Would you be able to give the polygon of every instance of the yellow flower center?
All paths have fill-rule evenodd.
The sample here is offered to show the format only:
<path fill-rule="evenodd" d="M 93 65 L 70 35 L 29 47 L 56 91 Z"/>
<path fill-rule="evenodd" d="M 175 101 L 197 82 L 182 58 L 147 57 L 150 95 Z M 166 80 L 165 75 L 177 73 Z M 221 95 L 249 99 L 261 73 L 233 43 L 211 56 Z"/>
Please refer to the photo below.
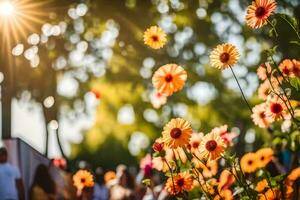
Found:
<path fill-rule="evenodd" d="M 205 144 L 205 148 L 209 151 L 210 151 L 210 152 L 215 150 L 217 147 L 217 142 L 215 140 L 211 140 L 209 141 Z"/>
<path fill-rule="evenodd" d="M 170 133 L 170 136 L 175 139 L 177 139 L 181 136 L 182 132 L 181 129 L 177 128 L 173 128 Z"/>
<path fill-rule="evenodd" d="M 227 53 L 225 52 L 221 54 L 220 57 L 220 61 L 223 63 L 227 63 L 229 61 L 230 55 Z"/>

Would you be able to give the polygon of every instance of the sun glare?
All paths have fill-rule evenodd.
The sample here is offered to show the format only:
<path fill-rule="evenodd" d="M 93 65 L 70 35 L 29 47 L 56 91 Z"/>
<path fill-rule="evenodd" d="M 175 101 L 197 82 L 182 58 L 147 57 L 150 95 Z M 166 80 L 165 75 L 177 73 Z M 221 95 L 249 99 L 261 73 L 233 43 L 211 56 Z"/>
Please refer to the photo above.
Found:
<path fill-rule="evenodd" d="M 14 5 L 11 2 L 7 1 L 3 1 L 5 2 L 0 2 L 0 15 L 3 16 L 8 16 L 13 15 L 15 9 Z"/>

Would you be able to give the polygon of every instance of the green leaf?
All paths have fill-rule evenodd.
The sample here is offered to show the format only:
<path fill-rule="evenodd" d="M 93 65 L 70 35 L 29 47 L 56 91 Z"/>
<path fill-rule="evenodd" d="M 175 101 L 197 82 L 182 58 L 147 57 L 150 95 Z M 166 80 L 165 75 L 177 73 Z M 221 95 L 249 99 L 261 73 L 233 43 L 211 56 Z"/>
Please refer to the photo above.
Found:
<path fill-rule="evenodd" d="M 298 91 L 300 91 L 300 78 L 290 78 L 290 84 Z"/>
<path fill-rule="evenodd" d="M 296 45 L 300 46 L 300 42 L 298 41 L 291 41 L 288 43 L 292 44 L 296 44 Z"/>

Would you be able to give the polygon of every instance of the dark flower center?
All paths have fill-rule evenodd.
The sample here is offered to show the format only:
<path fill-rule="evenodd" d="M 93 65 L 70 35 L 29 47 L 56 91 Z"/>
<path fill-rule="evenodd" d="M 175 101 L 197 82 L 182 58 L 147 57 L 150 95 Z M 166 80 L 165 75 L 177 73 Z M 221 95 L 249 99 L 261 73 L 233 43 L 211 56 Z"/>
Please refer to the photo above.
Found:
<path fill-rule="evenodd" d="M 173 78 L 171 74 L 167 74 L 165 77 L 165 81 L 167 82 L 171 82 L 173 79 Z"/>
<path fill-rule="evenodd" d="M 265 158 L 264 156 L 260 156 L 262 157 L 259 159 L 263 161 Z"/>
<path fill-rule="evenodd" d="M 154 42 L 157 42 L 159 39 L 160 38 L 156 35 L 154 35 L 151 37 Z"/>
<path fill-rule="evenodd" d="M 255 12 L 256 17 L 263 17 L 264 16 L 266 11 L 264 7 L 258 7 Z"/>
<path fill-rule="evenodd" d="M 205 146 L 205 148 L 209 151 L 214 151 L 217 147 L 217 142 L 215 140 L 211 140 L 207 142 Z"/>
<path fill-rule="evenodd" d="M 260 118 L 264 119 L 265 117 L 265 113 L 264 112 L 260 112 L 259 117 L 260 115 Z"/>
<path fill-rule="evenodd" d="M 230 55 L 227 53 L 223 53 L 220 55 L 220 59 L 222 63 L 225 63 L 229 61 Z"/>
<path fill-rule="evenodd" d="M 184 179 L 182 178 L 177 180 L 177 185 L 181 187 L 184 186 Z"/>
<path fill-rule="evenodd" d="M 248 162 L 248 165 L 252 165 L 253 163 L 252 159 L 251 161 L 250 159 Z"/>
<path fill-rule="evenodd" d="M 81 183 L 85 183 L 86 180 L 83 178 L 81 179 Z"/>
<path fill-rule="evenodd" d="M 192 144 L 193 148 L 198 148 L 199 144 L 199 142 L 193 142 Z"/>
<path fill-rule="evenodd" d="M 283 106 L 282 108 L 281 104 L 277 103 L 273 103 L 271 106 L 271 112 L 277 114 L 281 113 L 283 110 Z"/>
<path fill-rule="evenodd" d="M 288 67 L 284 67 L 282 70 L 283 74 L 288 75 L 290 74 L 290 69 L 289 71 Z"/>
<path fill-rule="evenodd" d="M 181 136 L 182 132 L 181 129 L 177 128 L 173 128 L 170 133 L 170 136 L 175 139 L 177 139 Z"/>

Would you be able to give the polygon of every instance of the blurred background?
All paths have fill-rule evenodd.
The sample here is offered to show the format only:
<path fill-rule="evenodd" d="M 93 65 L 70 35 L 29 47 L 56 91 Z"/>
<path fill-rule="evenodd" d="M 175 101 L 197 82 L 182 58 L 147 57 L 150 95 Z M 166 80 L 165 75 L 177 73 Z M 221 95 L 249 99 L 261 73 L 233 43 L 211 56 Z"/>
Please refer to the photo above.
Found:
<path fill-rule="evenodd" d="M 95 1 L 83 0 L 53 1 L 37 0 L 20 0 L 18 6 L 25 13 L 17 17 L 0 20 L 3 27 L 0 35 L 2 40 L 0 77 L 2 112 L 2 138 L 18 137 L 49 158 L 65 157 L 71 162 L 85 161 L 94 166 L 101 166 L 106 169 L 112 169 L 121 163 L 134 167 L 146 153 L 150 152 L 153 140 L 159 136 L 164 125 L 173 117 L 181 117 L 190 121 L 195 132 L 209 132 L 213 127 L 226 124 L 239 135 L 235 142 L 236 153 L 240 155 L 245 151 L 252 150 L 268 141 L 268 134 L 265 130 L 255 127 L 251 120 L 249 110 L 243 102 L 233 76 L 229 70 L 220 71 L 210 66 L 208 56 L 213 47 L 220 43 L 228 42 L 237 46 L 242 56 L 234 69 L 246 95 L 252 106 L 259 102 L 256 92 L 259 83 L 255 69 L 267 58 L 263 51 L 275 45 L 286 55 L 278 54 L 274 57 L 279 62 L 282 58 L 299 57 L 299 52 L 293 51 L 284 44 L 284 39 L 294 35 L 285 24 L 279 27 L 280 37 L 276 43 L 269 38 L 268 28 L 253 31 L 246 26 L 244 20 L 245 8 L 250 4 L 250 0 L 124 0 L 101 0 Z M 168 103 L 160 106 L 155 98 L 151 78 L 154 71 L 159 67 L 168 63 L 177 63 L 188 71 L 188 80 L 184 90 L 168 98 Z M 155 51 L 143 44 L 143 32 L 152 25 L 159 25 L 168 35 L 168 42 L 165 48 Z M 299 0 L 282 0 L 278 2 L 278 12 L 294 15 L 299 19 L 300 5 Z"/>

